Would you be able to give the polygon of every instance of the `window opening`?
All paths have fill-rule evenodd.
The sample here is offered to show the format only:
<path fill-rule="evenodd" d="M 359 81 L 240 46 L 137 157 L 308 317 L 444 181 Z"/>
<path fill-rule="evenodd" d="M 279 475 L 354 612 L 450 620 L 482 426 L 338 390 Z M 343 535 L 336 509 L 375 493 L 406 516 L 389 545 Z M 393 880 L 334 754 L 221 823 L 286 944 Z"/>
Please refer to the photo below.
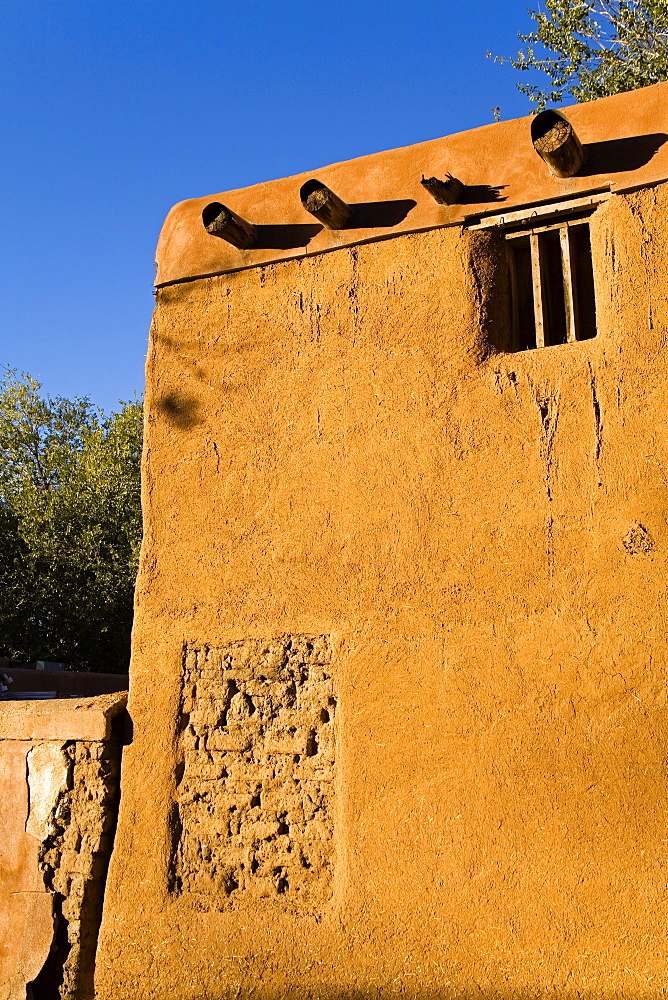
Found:
<path fill-rule="evenodd" d="M 508 212 L 471 217 L 465 222 L 468 230 L 499 229 L 505 236 L 511 300 L 510 344 L 504 337 L 503 349 L 513 352 L 586 340 L 596 336 L 596 310 L 589 221 L 596 208 L 611 197 L 607 187 L 577 198 L 540 204 Z"/>
<path fill-rule="evenodd" d="M 512 352 L 575 342 L 593 338 L 596 333 L 595 297 L 589 226 L 588 221 L 578 218 L 571 218 L 549 225 L 505 231 L 512 306 Z"/>

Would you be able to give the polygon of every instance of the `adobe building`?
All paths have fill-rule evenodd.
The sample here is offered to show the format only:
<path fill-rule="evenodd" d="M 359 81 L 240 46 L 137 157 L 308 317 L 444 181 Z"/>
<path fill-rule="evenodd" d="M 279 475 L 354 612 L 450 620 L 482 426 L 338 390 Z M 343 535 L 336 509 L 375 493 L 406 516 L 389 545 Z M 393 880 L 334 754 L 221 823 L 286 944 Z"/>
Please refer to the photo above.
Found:
<path fill-rule="evenodd" d="M 158 248 L 157 299 L 147 367 L 144 487 L 145 534 L 138 585 L 129 707 L 135 737 L 124 753 L 119 824 L 108 880 L 97 959 L 96 988 L 100 1000 L 456 998 L 655 998 L 668 992 L 668 734 L 666 621 L 668 528 L 668 84 L 565 109 L 565 116 L 506 122 L 176 206 L 167 217 Z"/>

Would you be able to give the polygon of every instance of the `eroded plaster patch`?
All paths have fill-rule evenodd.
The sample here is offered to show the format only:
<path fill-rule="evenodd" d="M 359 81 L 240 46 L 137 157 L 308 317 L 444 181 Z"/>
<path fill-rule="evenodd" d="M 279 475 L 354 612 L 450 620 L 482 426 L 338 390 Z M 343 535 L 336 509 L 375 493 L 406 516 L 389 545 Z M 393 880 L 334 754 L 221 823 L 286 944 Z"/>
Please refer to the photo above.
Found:
<path fill-rule="evenodd" d="M 331 671 L 331 650 L 328 638 L 300 636 L 234 643 L 219 648 L 187 649 L 184 661 L 182 713 L 182 759 L 178 798 L 181 838 L 176 850 L 174 867 L 176 889 L 207 894 L 229 904 L 242 898 L 275 897 L 289 904 L 320 904 L 331 895 L 336 701 Z"/>

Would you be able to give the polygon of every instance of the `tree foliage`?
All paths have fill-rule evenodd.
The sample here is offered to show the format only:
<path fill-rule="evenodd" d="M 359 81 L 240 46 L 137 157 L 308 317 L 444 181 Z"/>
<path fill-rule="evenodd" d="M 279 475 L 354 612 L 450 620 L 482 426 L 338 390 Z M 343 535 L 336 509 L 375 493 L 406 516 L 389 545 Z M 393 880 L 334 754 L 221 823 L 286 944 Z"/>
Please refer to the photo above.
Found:
<path fill-rule="evenodd" d="M 61 660 L 78 669 L 116 671 L 128 669 L 134 584 L 141 532 L 139 463 L 141 447 L 141 404 L 137 401 L 121 404 L 121 410 L 106 417 L 85 399 L 43 398 L 39 382 L 10 370 L 0 382 L 0 654 L 21 659 Z"/>
<path fill-rule="evenodd" d="M 519 71 L 540 70 L 548 76 L 549 85 L 546 89 L 518 82 L 518 88 L 542 109 L 547 104 L 561 103 L 567 93 L 579 103 L 668 80 L 668 0 L 545 0 L 544 9 L 527 11 L 536 23 L 536 30 L 518 36 L 526 45 L 510 63 Z"/>

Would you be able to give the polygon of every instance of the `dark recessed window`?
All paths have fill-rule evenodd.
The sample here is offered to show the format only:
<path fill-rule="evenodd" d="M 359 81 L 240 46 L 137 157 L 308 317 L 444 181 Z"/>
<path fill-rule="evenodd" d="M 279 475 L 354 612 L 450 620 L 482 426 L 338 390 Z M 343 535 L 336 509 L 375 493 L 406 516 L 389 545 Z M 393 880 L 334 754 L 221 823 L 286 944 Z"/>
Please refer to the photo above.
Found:
<path fill-rule="evenodd" d="M 512 350 L 517 351 L 587 340 L 596 336 L 595 300 L 589 223 L 580 219 L 566 219 L 547 225 L 506 231 L 506 241 L 511 297 L 512 323 Z"/>

